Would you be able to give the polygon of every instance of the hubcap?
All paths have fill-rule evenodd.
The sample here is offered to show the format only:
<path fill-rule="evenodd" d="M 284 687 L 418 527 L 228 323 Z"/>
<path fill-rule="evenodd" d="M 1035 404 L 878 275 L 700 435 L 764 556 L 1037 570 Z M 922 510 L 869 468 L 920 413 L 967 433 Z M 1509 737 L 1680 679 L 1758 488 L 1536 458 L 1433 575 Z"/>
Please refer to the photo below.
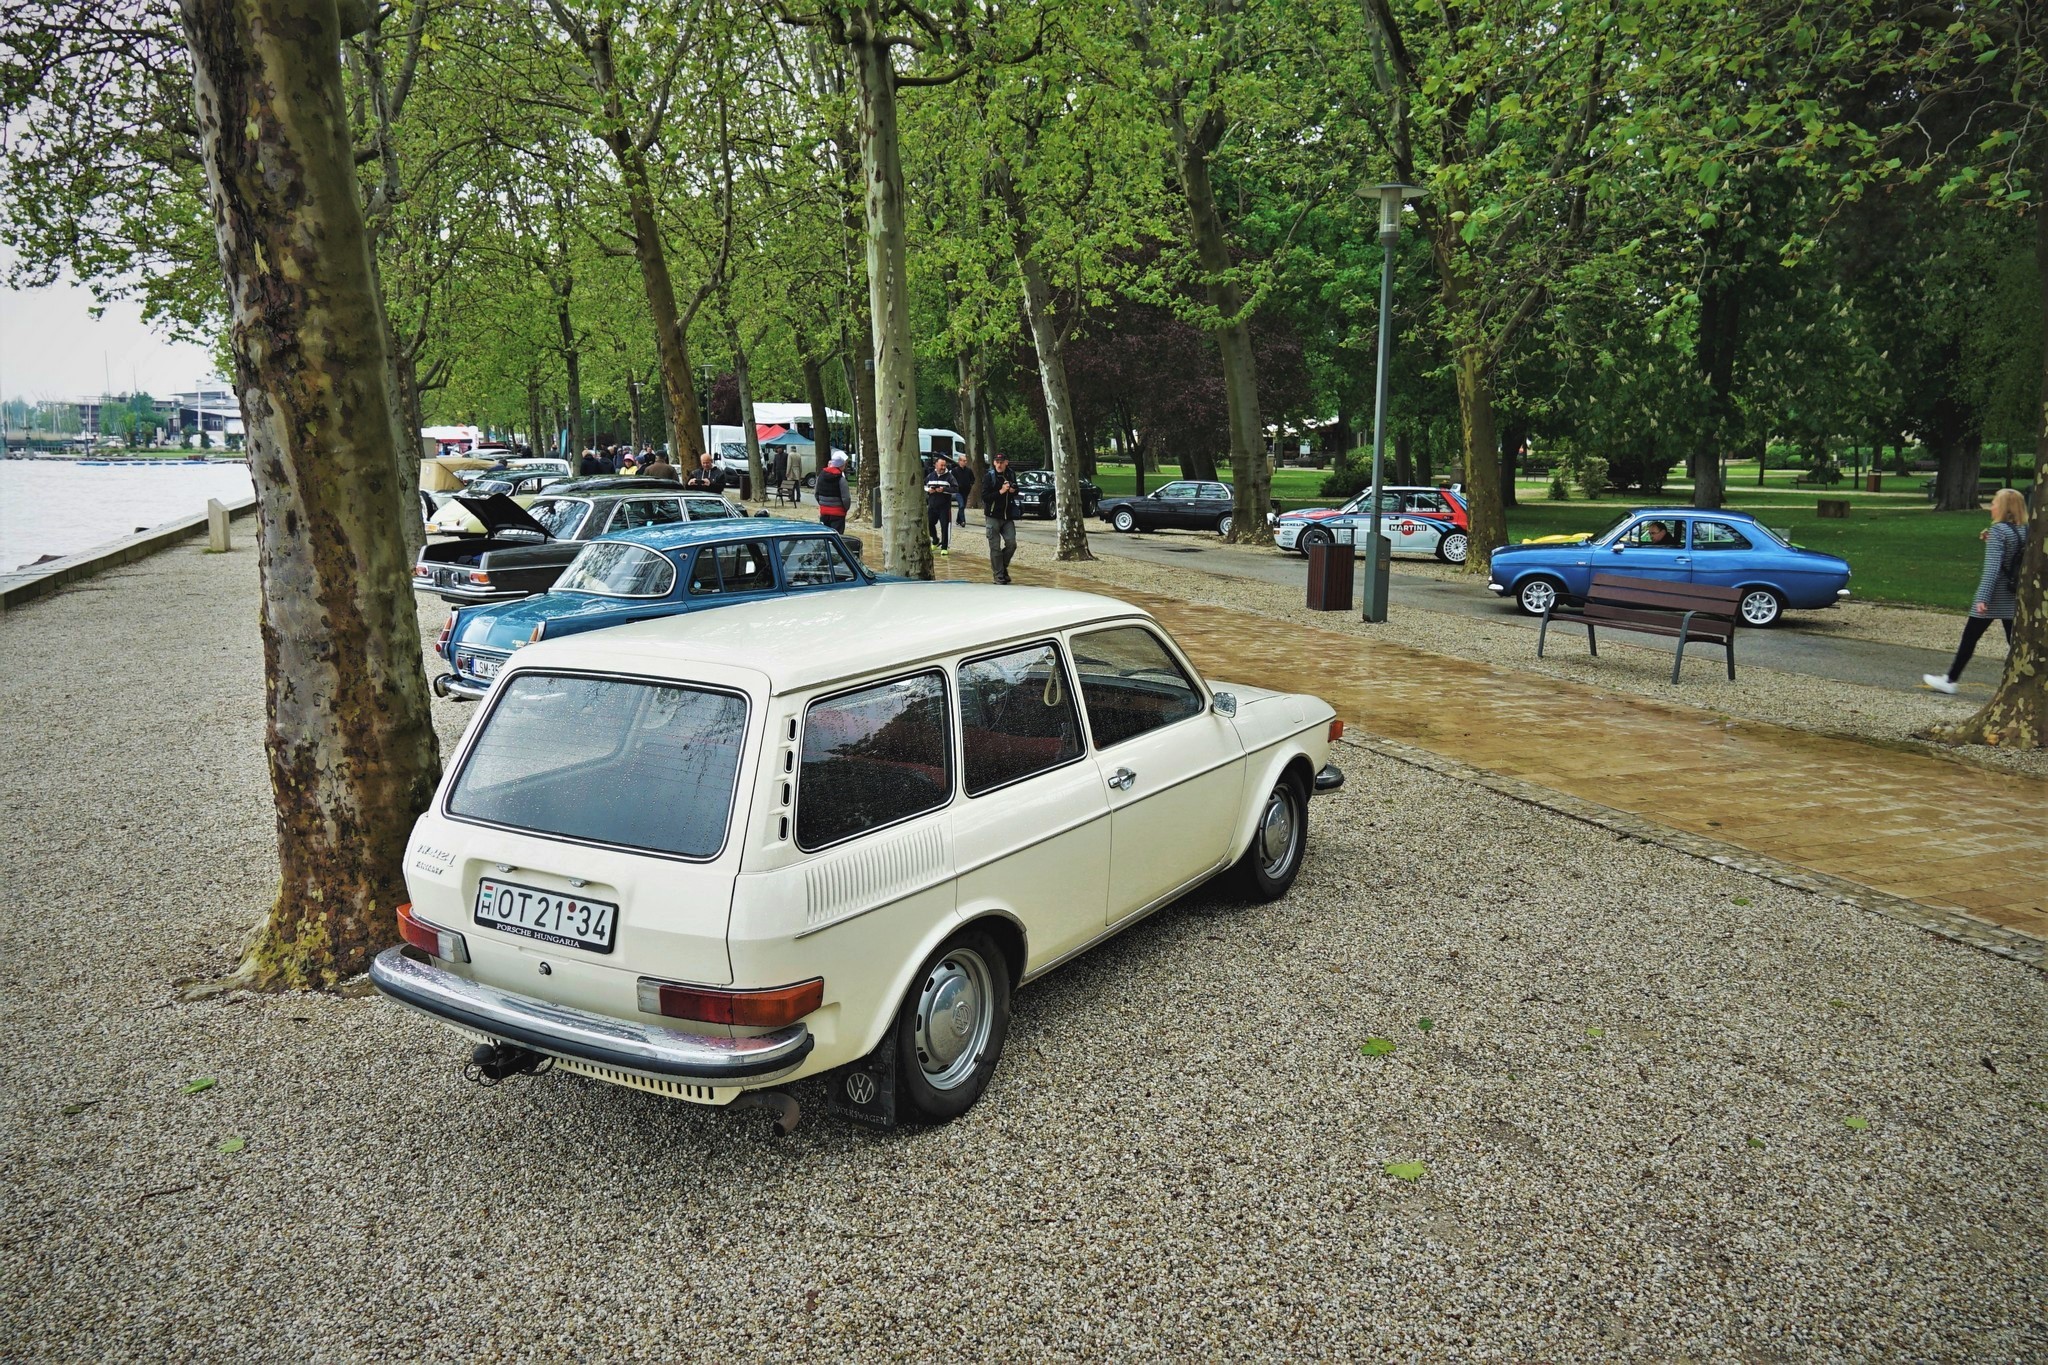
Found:
<path fill-rule="evenodd" d="M 930 971 L 920 991 L 916 1020 L 916 1044 L 921 1069 L 928 1083 L 940 1091 L 954 1088 L 966 1081 L 979 1062 L 993 1024 L 994 995 L 988 966 L 978 953 L 958 947 L 945 955 Z"/>
<path fill-rule="evenodd" d="M 1467 538 L 1461 534 L 1456 534 L 1446 538 L 1444 544 L 1446 557 L 1452 562 L 1461 563 L 1465 560 L 1467 552 Z"/>
<path fill-rule="evenodd" d="M 1540 581 L 1526 586 L 1522 590 L 1523 605 L 1533 614 L 1540 614 L 1549 608 L 1555 598 L 1555 590 L 1549 583 Z"/>
<path fill-rule="evenodd" d="M 1764 625 L 1773 621 L 1778 613 L 1777 601 L 1770 593 L 1760 591 L 1751 593 L 1744 598 L 1742 605 L 1742 613 L 1745 620 L 1754 625 Z"/>
<path fill-rule="evenodd" d="M 1285 790 L 1276 788 L 1270 795 L 1260 819 L 1258 836 L 1261 864 L 1267 876 L 1276 877 L 1283 873 L 1292 857 L 1297 834 L 1297 823 L 1293 801 Z"/>
<path fill-rule="evenodd" d="M 1127 512 L 1119 512 L 1114 519 L 1115 528 L 1121 531 L 1130 531 L 1134 525 L 1134 518 Z"/>
<path fill-rule="evenodd" d="M 1233 525 L 1233 519 L 1229 517 L 1225 517 L 1219 522 L 1218 529 L 1220 535 L 1227 537 L 1230 535 Z"/>

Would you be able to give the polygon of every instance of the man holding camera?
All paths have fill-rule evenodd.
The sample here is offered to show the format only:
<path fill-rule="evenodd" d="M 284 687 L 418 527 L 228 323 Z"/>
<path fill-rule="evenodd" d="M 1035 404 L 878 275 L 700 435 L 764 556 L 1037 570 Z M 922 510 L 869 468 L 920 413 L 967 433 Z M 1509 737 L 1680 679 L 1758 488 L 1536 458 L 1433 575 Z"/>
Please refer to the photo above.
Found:
<path fill-rule="evenodd" d="M 991 456 L 991 465 L 982 482 L 981 493 L 991 569 L 997 584 L 1010 584 L 1009 566 L 1017 547 L 1015 520 L 1016 489 L 1006 454 L 997 453 Z"/>

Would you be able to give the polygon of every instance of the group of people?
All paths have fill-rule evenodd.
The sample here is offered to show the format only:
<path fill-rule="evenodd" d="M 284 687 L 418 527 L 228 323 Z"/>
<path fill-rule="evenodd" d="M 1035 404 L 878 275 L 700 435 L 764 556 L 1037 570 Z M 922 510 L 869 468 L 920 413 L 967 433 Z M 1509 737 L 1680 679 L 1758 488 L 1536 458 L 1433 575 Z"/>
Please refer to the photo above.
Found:
<path fill-rule="evenodd" d="M 584 448 L 578 467 L 579 476 L 626 475 L 640 474 L 655 477 L 674 477 L 674 468 L 669 464 L 665 453 L 652 447 L 643 447 L 636 451 L 631 445 L 610 445 L 599 448 Z M 657 467 L 665 472 L 657 474 L 650 472 Z"/>
<path fill-rule="evenodd" d="M 998 584 L 1010 584 L 1009 568 L 1017 547 L 1015 520 L 1017 491 L 1006 454 L 992 455 L 989 468 L 980 481 L 980 499 L 984 514 L 992 575 Z M 950 533 L 953 526 L 967 527 L 967 505 L 976 488 L 976 478 L 968 461 L 937 457 L 923 487 L 927 502 L 927 530 L 934 554 L 950 555 Z M 843 456 L 834 455 L 818 477 L 814 492 L 822 524 L 843 534 L 852 499 Z"/>

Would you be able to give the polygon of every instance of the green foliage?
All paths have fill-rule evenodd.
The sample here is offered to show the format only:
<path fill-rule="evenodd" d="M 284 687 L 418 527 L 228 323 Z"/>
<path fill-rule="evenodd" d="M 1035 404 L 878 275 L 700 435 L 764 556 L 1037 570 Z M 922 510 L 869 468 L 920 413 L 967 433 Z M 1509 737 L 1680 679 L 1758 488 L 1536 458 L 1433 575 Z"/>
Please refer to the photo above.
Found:
<path fill-rule="evenodd" d="M 1572 475 L 1581 496 L 1588 501 L 1597 500 L 1609 487 L 1609 468 L 1608 461 L 1598 456 L 1590 455 L 1576 456 L 1572 463 Z"/>
<path fill-rule="evenodd" d="M 1546 489 L 1546 499 L 1553 501 L 1567 501 L 1570 497 L 1564 469 L 1561 465 L 1553 470 Z"/>
<path fill-rule="evenodd" d="M 1395 1051 L 1396 1045 L 1392 1040 L 1382 1037 L 1375 1036 L 1367 1039 L 1361 1046 L 1362 1053 L 1369 1057 L 1375 1057 L 1387 1055 Z"/>

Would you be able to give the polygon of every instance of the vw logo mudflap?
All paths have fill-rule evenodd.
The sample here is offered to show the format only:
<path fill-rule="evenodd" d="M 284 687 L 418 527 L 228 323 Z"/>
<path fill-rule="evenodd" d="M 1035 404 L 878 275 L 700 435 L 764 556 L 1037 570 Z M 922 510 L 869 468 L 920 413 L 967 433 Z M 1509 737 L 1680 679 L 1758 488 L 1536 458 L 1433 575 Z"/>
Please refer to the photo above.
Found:
<path fill-rule="evenodd" d="M 895 1046 L 895 1031 L 891 1029 L 878 1049 L 861 1060 L 825 1074 L 827 1106 L 834 1112 L 847 1118 L 879 1128 L 891 1128 L 897 1125 Z"/>

